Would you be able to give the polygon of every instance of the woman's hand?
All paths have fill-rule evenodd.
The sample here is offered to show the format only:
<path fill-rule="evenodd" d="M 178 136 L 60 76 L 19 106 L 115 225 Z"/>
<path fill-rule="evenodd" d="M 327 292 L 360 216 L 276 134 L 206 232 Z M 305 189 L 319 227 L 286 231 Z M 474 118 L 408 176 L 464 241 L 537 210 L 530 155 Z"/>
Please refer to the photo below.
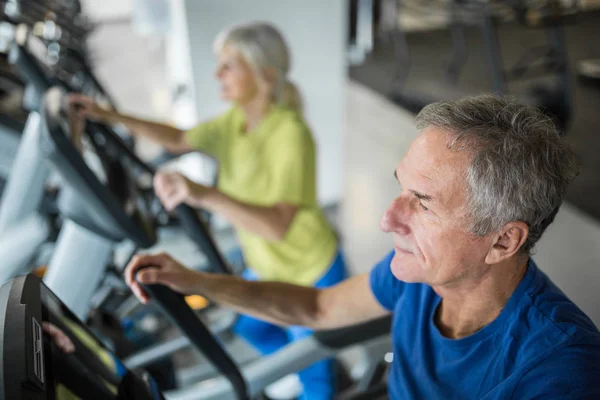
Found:
<path fill-rule="evenodd" d="M 79 152 L 81 153 L 83 148 L 82 139 L 83 133 L 85 129 L 85 125 L 86 121 L 84 117 L 80 114 L 79 109 L 76 105 L 71 102 L 69 97 L 69 106 L 67 112 L 69 122 L 70 132 L 70 136 L 73 143 Z"/>
<path fill-rule="evenodd" d="M 152 255 L 141 255 L 135 256 L 126 268 L 125 273 L 126 282 L 139 300 L 145 304 L 149 301 L 149 295 L 141 288 L 140 284 L 162 284 L 170 288 L 175 291 L 185 295 L 194 294 L 197 289 L 197 284 L 200 274 L 185 267 L 166 253 Z M 138 273 L 141 268 L 143 270 Z"/>
<path fill-rule="evenodd" d="M 108 120 L 111 114 L 111 111 L 107 110 L 96 104 L 92 98 L 76 93 L 71 93 L 68 97 L 69 108 L 74 108 L 77 112 L 80 117 L 84 117 L 99 122 L 109 122 Z"/>
<path fill-rule="evenodd" d="M 201 207 L 203 199 L 211 192 L 211 188 L 195 183 L 178 173 L 170 172 L 158 172 L 154 178 L 154 188 L 155 192 L 167 211 L 171 211 L 179 205 L 183 203 L 196 207 Z"/>

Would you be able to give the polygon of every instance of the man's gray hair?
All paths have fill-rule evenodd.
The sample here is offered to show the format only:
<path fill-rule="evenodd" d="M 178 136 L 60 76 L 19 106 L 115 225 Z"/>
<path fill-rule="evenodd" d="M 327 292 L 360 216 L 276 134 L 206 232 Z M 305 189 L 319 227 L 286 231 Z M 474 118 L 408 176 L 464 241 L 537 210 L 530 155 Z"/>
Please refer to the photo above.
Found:
<path fill-rule="evenodd" d="M 480 95 L 459 100 L 439 102 L 426 106 L 417 117 L 417 126 L 420 130 L 432 125 L 445 130 L 450 135 L 449 148 L 473 152 L 473 158 L 467 171 L 468 205 L 470 212 L 469 230 L 475 235 L 482 236 L 499 229 L 508 222 L 521 221 L 529 226 L 529 235 L 521 250 L 526 253 L 531 253 L 532 249 L 556 215 L 565 195 L 568 186 L 579 173 L 575 154 L 568 144 L 562 139 L 556 126 L 551 119 L 537 108 L 523 105 L 511 99 L 489 95 Z"/>

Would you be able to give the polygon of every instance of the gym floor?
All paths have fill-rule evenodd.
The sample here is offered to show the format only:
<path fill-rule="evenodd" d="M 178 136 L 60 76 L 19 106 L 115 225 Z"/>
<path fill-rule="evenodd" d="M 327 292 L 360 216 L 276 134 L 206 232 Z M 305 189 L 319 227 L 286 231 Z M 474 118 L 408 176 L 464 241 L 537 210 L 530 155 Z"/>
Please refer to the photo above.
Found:
<path fill-rule="evenodd" d="M 378 221 L 387 206 L 397 193 L 398 187 L 391 173 L 416 132 L 413 115 L 389 100 L 393 63 L 388 44 L 382 41 L 363 65 L 351 68 L 347 89 L 347 116 L 344 140 L 344 197 L 338 208 L 329 212 L 342 236 L 347 258 L 354 273 L 365 272 L 391 248 L 391 239 L 379 230 Z M 596 156 L 600 147 L 596 127 L 600 105 L 600 88 L 576 80 L 575 111 L 567 138 L 581 157 L 582 173 L 568 194 L 568 202 L 562 209 L 555 222 L 540 242 L 534 258 L 553 280 L 600 325 L 600 304 L 595 283 L 600 281 L 600 227 L 600 180 L 595 173 L 600 170 L 600 157 Z M 117 19 L 100 24 L 91 39 L 98 74 L 124 111 L 159 120 L 166 120 L 169 113 L 167 86 L 165 79 L 164 48 L 153 40 L 135 37 L 129 19 Z M 462 93 L 474 93 L 489 90 L 479 36 L 476 30 L 469 31 L 470 58 L 456 87 L 444 82 L 442 67 L 449 57 L 450 45 L 447 32 L 440 30 L 408 34 L 411 57 L 411 67 L 408 82 L 411 88 L 427 87 L 452 96 Z M 568 51 L 572 66 L 580 59 L 600 56 L 600 48 L 592 38 L 600 36 L 600 14 L 588 14 L 577 24 L 567 28 Z M 517 27 L 509 25 L 500 30 L 506 64 L 511 64 L 531 43 L 536 43 L 543 37 L 536 31 L 519 32 Z M 144 145 L 143 150 L 150 153 L 156 150 Z"/>

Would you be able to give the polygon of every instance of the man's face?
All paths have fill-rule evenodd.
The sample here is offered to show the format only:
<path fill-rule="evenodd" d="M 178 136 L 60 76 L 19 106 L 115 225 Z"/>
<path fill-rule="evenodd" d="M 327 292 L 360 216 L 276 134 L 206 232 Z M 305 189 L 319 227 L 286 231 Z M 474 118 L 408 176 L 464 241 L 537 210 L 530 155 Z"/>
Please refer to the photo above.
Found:
<path fill-rule="evenodd" d="M 422 282 L 432 286 L 441 285 L 451 285 L 466 277 L 474 277 L 482 273 L 485 257 L 492 244 L 489 237 L 476 237 L 467 230 L 468 217 L 466 172 L 472 157 L 470 153 L 447 149 L 448 137 L 440 128 L 428 127 L 414 140 L 405 156 L 396 167 L 395 174 L 400 185 L 400 194 L 390 205 L 380 221 L 380 229 L 393 235 L 395 254 L 391 264 L 391 271 L 397 279 L 407 282 Z"/>

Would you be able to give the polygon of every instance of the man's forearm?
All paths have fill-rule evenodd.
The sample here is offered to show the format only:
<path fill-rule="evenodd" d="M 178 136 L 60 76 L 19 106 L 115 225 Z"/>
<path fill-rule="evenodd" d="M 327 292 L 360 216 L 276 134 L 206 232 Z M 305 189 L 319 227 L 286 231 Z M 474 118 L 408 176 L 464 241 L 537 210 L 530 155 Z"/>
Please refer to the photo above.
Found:
<path fill-rule="evenodd" d="M 318 329 L 322 327 L 321 311 L 319 305 L 319 289 L 278 282 L 249 282 L 237 277 L 203 273 L 198 273 L 197 291 L 208 298 L 217 303 L 235 310 L 278 325 L 298 325 Z"/>

